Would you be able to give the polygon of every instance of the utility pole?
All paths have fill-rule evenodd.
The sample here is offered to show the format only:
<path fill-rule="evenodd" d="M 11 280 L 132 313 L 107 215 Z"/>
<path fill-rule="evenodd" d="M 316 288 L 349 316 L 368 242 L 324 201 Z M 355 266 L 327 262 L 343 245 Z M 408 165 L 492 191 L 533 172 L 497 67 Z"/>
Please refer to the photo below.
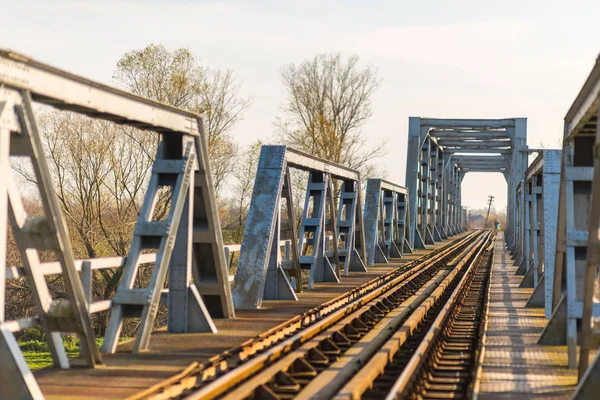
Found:
<path fill-rule="evenodd" d="M 494 199 L 494 196 L 490 196 L 492 195 L 488 196 L 488 200 L 489 204 L 488 203 L 488 208 L 485 221 L 484 223 L 484 227 L 483 228 L 485 229 L 487 225 L 488 220 L 491 207 L 492 204 Z"/>

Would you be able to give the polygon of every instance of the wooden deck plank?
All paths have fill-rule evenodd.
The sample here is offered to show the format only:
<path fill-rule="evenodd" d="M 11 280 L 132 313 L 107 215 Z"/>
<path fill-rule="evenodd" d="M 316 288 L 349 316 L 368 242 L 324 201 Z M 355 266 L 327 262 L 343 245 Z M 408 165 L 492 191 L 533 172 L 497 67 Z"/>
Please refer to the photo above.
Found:
<path fill-rule="evenodd" d="M 215 319 L 218 334 L 171 334 L 164 331 L 154 332 L 151 337 L 149 352 L 135 355 L 127 352 L 131 350 L 132 342 L 120 344 L 116 354 L 103 354 L 105 365 L 93 370 L 80 368 L 65 370 L 50 368 L 37 371 L 34 374 L 46 399 L 119 399 L 128 397 L 164 380 L 178 373 L 193 362 L 204 362 L 213 356 L 233 347 L 306 311 L 338 296 L 405 263 L 419 257 L 448 242 L 444 241 L 426 250 L 420 250 L 391 264 L 378 264 L 365 273 L 352 273 L 347 277 L 341 276 L 341 284 L 327 283 L 317 283 L 315 290 L 299 293 L 299 302 L 287 301 L 264 301 L 261 310 L 237 310 L 235 319 Z"/>
<path fill-rule="evenodd" d="M 492 270 L 488 309 L 486 335 L 483 345 L 484 349 L 483 362 L 476 395 L 479 400 L 548 398 L 553 399 L 566 399 L 570 397 L 577 383 L 577 371 L 567 369 L 567 346 L 537 346 L 537 339 L 547 323 L 542 308 L 525 308 L 526 302 L 534 289 L 518 287 L 524 277 L 515 275 L 517 268 L 512 257 L 506 247 L 503 235 L 499 234 L 496 240 L 494 264 Z"/>

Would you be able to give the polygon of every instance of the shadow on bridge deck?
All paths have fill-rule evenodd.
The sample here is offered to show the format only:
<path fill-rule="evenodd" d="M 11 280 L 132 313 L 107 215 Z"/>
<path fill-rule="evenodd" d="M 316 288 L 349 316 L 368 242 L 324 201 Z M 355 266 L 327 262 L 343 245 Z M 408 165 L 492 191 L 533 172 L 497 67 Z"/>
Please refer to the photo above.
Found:
<path fill-rule="evenodd" d="M 535 344 L 546 323 L 543 308 L 524 308 L 533 288 L 518 288 L 524 277 L 515 275 L 517 268 L 512 257 L 506 247 L 503 235 L 499 234 L 496 240 L 494 265 L 492 271 L 486 334 L 482 373 L 480 377 L 478 399 L 483 400 L 496 399 L 569 398 L 577 384 L 577 371 L 567 369 L 567 346 L 543 346 Z"/>
<path fill-rule="evenodd" d="M 262 309 L 249 311 L 244 310 L 236 311 L 236 318 L 231 320 L 215 319 L 219 334 L 171 334 L 164 331 L 157 331 L 152 334 L 149 353 L 135 354 L 127 353 L 131 348 L 131 343 L 120 344 L 117 354 L 103 354 L 105 365 L 94 370 L 86 369 L 76 369 L 64 370 L 49 368 L 34 372 L 44 396 L 48 399 L 66 399 L 83 398 L 114 399 L 128 397 L 174 375 L 195 361 L 201 363 L 213 356 L 235 346 L 306 311 L 338 296 L 368 281 L 449 242 L 443 241 L 427 250 L 418 251 L 400 260 L 394 260 L 394 264 L 378 264 L 365 273 L 352 273 L 347 277 L 341 277 L 341 284 L 325 283 L 317 283 L 315 290 L 302 292 L 298 296 L 300 301 L 263 301 Z"/>

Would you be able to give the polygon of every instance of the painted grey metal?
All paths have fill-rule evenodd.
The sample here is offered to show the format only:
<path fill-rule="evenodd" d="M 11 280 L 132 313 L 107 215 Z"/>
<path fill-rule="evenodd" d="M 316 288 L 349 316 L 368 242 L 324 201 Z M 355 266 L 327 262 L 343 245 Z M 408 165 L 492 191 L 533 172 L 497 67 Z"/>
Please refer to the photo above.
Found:
<path fill-rule="evenodd" d="M 45 159 L 42 140 L 38 131 L 32 107 L 31 93 L 0 86 L 0 146 L 2 185 L 0 189 L 2 220 L 2 230 L 0 243 L 4 246 L 2 256 L 1 272 L 0 319 L 0 369 L 0 397 L 40 398 L 39 388 L 25 362 L 14 337 L 13 333 L 32 326 L 28 323 L 12 323 L 5 321 L 6 241 L 7 215 L 9 215 L 16 244 L 23 262 L 23 270 L 32 294 L 39 317 L 29 321 L 40 325 L 46 335 L 54 364 L 62 368 L 69 368 L 70 364 L 62 342 L 61 332 L 71 332 L 78 335 L 81 345 L 81 355 L 87 366 L 93 368 L 102 362 L 95 341 L 87 303 L 80 278 L 77 273 L 68 231 Z M 44 216 L 32 217 L 25 210 L 8 161 L 10 155 L 14 155 L 17 148 L 19 156 L 27 156 L 31 161 L 42 203 Z M 56 299 L 51 296 L 41 267 L 39 253 L 44 250 L 52 250 L 57 259 L 65 287 L 66 299 Z M 19 144 L 11 147 L 11 131 L 14 136 L 13 140 Z"/>
<path fill-rule="evenodd" d="M 196 114 L 173 107 L 120 90 L 61 70 L 35 60 L 25 55 L 8 50 L 0 49 L 0 83 L 12 88 L 29 91 L 34 101 L 92 116 L 124 124 L 131 124 L 141 129 L 145 129 L 161 132 L 177 132 L 198 137 L 199 131 L 197 123 L 200 116 Z"/>
<path fill-rule="evenodd" d="M 356 236 L 356 219 L 357 210 L 361 211 L 358 206 L 358 192 L 356 186 L 359 183 L 351 180 L 344 180 L 341 187 L 337 213 L 336 230 L 335 235 L 338 240 L 342 240 L 344 244 L 343 248 L 338 249 L 338 258 L 341 268 L 344 272 L 344 276 L 347 276 L 352 267 L 352 258 L 355 251 Z M 331 189 L 329 194 L 333 195 Z M 337 248 L 337 243 L 333 246 Z"/>
<path fill-rule="evenodd" d="M 592 154 L 593 176 L 591 191 L 591 208 L 589 217 L 586 260 L 584 268 L 583 299 L 583 305 L 581 325 L 581 345 L 579 359 L 579 375 L 581 381 L 573 398 L 580 399 L 592 398 L 597 395 L 599 387 L 600 365 L 600 358 L 597 354 L 588 368 L 588 361 L 598 342 L 591 336 L 598 335 L 592 328 L 592 322 L 598 323 L 597 307 L 599 303 L 599 297 L 597 292 L 599 283 L 598 268 L 600 260 L 600 130 L 598 119 L 600 115 L 600 55 L 593 69 L 576 100 L 565 119 L 566 127 L 565 131 L 568 137 L 574 135 L 582 135 L 595 129 Z"/>
<path fill-rule="evenodd" d="M 286 200 L 287 218 L 280 223 L 285 223 L 285 227 L 282 227 L 281 232 L 282 238 L 286 239 L 285 250 L 285 258 L 289 265 L 284 268 L 291 279 L 296 292 L 303 292 L 303 284 L 302 271 L 299 262 L 299 250 L 296 244 L 298 243 L 298 235 L 294 213 L 295 208 L 292 190 L 292 183 L 290 169 L 288 165 L 285 169 L 285 175 L 282 190 L 281 199 Z M 284 283 L 280 278 L 273 284 L 278 285 L 283 285 Z M 267 276 L 266 286 L 271 284 Z M 281 289 L 276 292 L 280 293 Z M 284 287 L 282 290 L 286 290 Z"/>
<path fill-rule="evenodd" d="M 283 268 L 282 261 L 282 256 L 280 247 L 281 221 L 281 198 L 279 198 L 275 208 L 275 226 L 274 226 L 268 264 L 266 274 L 263 297 L 264 300 L 291 300 L 296 301 L 297 297 L 289 279 Z"/>
<path fill-rule="evenodd" d="M 526 226 L 525 226 L 527 218 L 525 206 L 526 192 L 524 181 L 522 180 L 517 187 L 516 209 L 517 211 L 515 218 L 516 223 L 515 224 L 516 235 L 517 239 L 515 243 L 515 265 L 519 267 L 516 273 L 518 275 L 525 275 L 526 269 L 525 259 L 526 247 Z"/>
<path fill-rule="evenodd" d="M 94 260 L 85 260 L 77 264 L 72 257 L 68 235 L 54 194 L 31 108 L 31 100 L 59 108 L 160 133 L 165 141 L 179 142 L 179 153 L 183 148 L 181 141 L 191 142 L 198 159 L 192 160 L 196 165 L 195 182 L 178 203 L 187 222 L 186 226 L 169 225 L 158 223 L 139 227 L 138 233 L 150 235 L 179 232 L 182 236 L 175 248 L 173 271 L 169 271 L 172 294 L 169 301 L 169 330 L 180 331 L 185 324 L 187 332 L 200 323 L 207 323 L 205 316 L 214 308 L 218 308 L 217 316 L 230 317 L 234 315 L 227 270 L 222 249 L 222 240 L 208 160 L 208 151 L 200 117 L 196 114 L 170 107 L 57 69 L 10 51 L 0 50 L 0 137 L 0 166 L 3 176 L 10 176 L 7 150 L 11 148 L 10 155 L 31 156 L 41 190 L 42 200 L 48 219 L 27 218 L 14 183 L 3 179 L 0 185 L 0 213 L 4 211 L 0 223 L 5 229 L 8 204 L 16 227 L 15 232 L 21 239 L 20 247 L 58 250 L 59 263 L 41 263 L 31 248 L 27 251 L 23 270 L 13 268 L 6 270 L 5 257 L 6 232 L 0 235 L 0 259 L 0 328 L 4 331 L 3 343 L 12 349 L 7 332 L 14 332 L 40 324 L 47 333 L 55 363 L 68 368 L 68 362 L 58 330 L 65 331 L 76 329 L 82 340 L 82 354 L 90 367 L 100 361 L 88 314 L 111 309 L 111 299 L 93 303 L 91 296 L 91 270 L 104 267 Z M 16 273 L 31 280 L 40 316 L 4 322 L 4 296 L 5 280 Z M 58 302 L 51 298 L 45 284 L 45 274 L 63 274 L 69 301 Z M 21 368 L 22 380 L 11 380 L 22 394 L 18 397 L 36 397 L 35 381 Z M 18 355 L 9 356 L 3 351 L 0 358 L 3 367 L 19 370 Z M 120 297 L 146 304 L 148 294 L 121 293 Z M 192 308 L 202 302 L 201 294 L 210 300 L 207 309 Z M 140 257 L 140 262 L 148 263 L 157 258 L 155 254 L 145 254 Z M 83 271 L 85 293 L 77 273 L 78 269 Z M 210 276 L 211 283 L 199 277 L 199 271 Z M 0 398 L 7 386 L 0 380 Z M 108 264 L 121 263 L 121 258 L 111 258 Z M 193 270 L 195 286 L 190 281 L 190 265 Z M 193 233 L 190 235 L 190 220 L 193 220 Z M 9 141 L 10 132 L 14 132 L 12 145 Z M 163 163 L 162 167 L 169 168 L 168 163 Z M 5 201 L 8 193 L 11 202 Z M 159 257 L 157 264 L 165 261 Z M 194 320 L 200 313 L 202 318 Z"/>
<path fill-rule="evenodd" d="M 314 171 L 309 173 L 304 208 L 301 221 L 298 246 L 300 254 L 300 268 L 310 270 L 308 285 L 308 289 L 313 289 L 315 282 L 339 282 L 339 279 L 335 273 L 334 267 L 330 264 L 325 254 L 325 231 L 328 184 L 329 176 L 324 172 L 318 172 Z"/>
<path fill-rule="evenodd" d="M 554 312 L 547 327 L 559 325 L 566 326 L 566 331 L 560 330 L 540 338 L 540 341 L 566 342 L 568 349 L 568 363 L 570 368 L 576 368 L 577 362 L 578 324 L 582 326 L 582 354 L 589 352 L 591 337 L 590 319 L 600 317 L 600 303 L 592 302 L 593 290 L 588 289 L 594 280 L 588 278 L 594 275 L 597 267 L 595 250 L 589 247 L 597 240 L 598 226 L 598 217 L 593 190 L 598 190 L 593 181 L 597 179 L 594 169 L 597 165 L 596 156 L 597 118 L 599 106 L 600 80 L 600 64 L 599 59 L 572 106 L 565 117 L 562 163 L 554 272 L 553 283 L 546 278 L 546 285 L 553 284 L 552 295 L 553 312 L 561 296 L 564 300 L 566 312 L 560 313 Z M 587 357 L 580 359 L 580 376 L 583 372 Z M 565 292 L 561 291 L 563 283 L 566 283 Z M 586 321 L 577 321 L 585 315 Z"/>
<path fill-rule="evenodd" d="M 461 204 L 461 182 L 467 172 L 502 172 L 507 181 L 508 211 L 507 241 L 512 250 L 514 244 L 518 212 L 516 194 L 516 187 L 523 178 L 527 165 L 526 118 L 517 118 L 493 120 L 440 119 L 409 117 L 409 127 L 406 183 L 410 196 L 410 226 L 411 238 L 417 248 L 425 244 L 432 244 L 440 240 L 465 230 L 467 220 L 466 213 Z"/>
<path fill-rule="evenodd" d="M 195 173 L 190 173 L 187 193 L 182 192 L 180 196 L 186 196 L 180 219 L 173 250 L 168 270 L 168 280 L 169 284 L 167 302 L 168 311 L 167 318 L 167 328 L 169 332 L 177 333 L 206 332 L 217 332 L 210 313 L 205 304 L 196 285 L 192 280 L 193 258 L 193 237 L 194 225 L 193 216 L 194 210 L 192 201 L 195 189 Z M 207 293 L 207 289 L 203 287 L 203 293 Z"/>
<path fill-rule="evenodd" d="M 566 325 L 566 331 L 556 331 L 566 337 L 551 338 L 549 334 L 539 339 L 541 343 L 552 341 L 568 344 L 568 366 L 574 369 L 577 365 L 577 326 L 583 312 L 583 294 L 585 263 L 577 254 L 587 247 L 588 233 L 584 228 L 589 225 L 589 215 L 585 212 L 587 205 L 591 204 L 589 179 L 592 177 L 587 173 L 577 173 L 583 169 L 581 162 L 575 158 L 576 149 L 579 155 L 583 148 L 581 143 L 571 139 L 565 140 L 562 159 L 563 164 L 561 178 L 558 214 L 558 221 L 553 282 L 546 278 L 546 286 L 552 285 L 551 293 L 547 295 L 552 297 L 552 314 L 548 326 L 555 324 Z M 554 308 L 558 302 L 556 300 L 564 294 L 566 306 L 566 313 L 555 313 Z M 595 306 L 592 313 L 596 317 L 600 317 L 600 306 Z M 561 291 L 563 280 L 566 284 L 565 293 Z M 564 246 L 559 245 L 564 242 Z"/>
<path fill-rule="evenodd" d="M 409 117 L 408 139 L 407 152 L 406 179 L 405 179 L 406 185 L 409 191 L 409 212 L 410 214 L 409 229 L 411 233 L 409 240 L 410 248 L 424 248 L 424 244 L 422 239 L 421 232 L 418 226 L 418 217 L 419 203 L 421 202 L 420 183 L 420 167 L 421 123 L 421 119 L 416 117 Z"/>
<path fill-rule="evenodd" d="M 552 304 L 553 294 L 553 286 L 555 271 L 555 260 L 559 194 L 562 150 L 543 150 L 543 157 L 542 188 L 542 209 L 543 216 L 541 230 L 541 235 L 543 238 L 543 260 L 539 261 L 543 263 L 544 279 L 544 305 L 546 318 L 550 318 L 553 310 Z"/>
<path fill-rule="evenodd" d="M 44 397 L 37 383 L 33 374 L 29 368 L 25 359 L 21 352 L 17 341 L 11 331 L 5 327 L 0 327 L 0 397 L 4 399 L 29 399 L 36 400 L 43 399 Z"/>
<path fill-rule="evenodd" d="M 195 150 L 198 157 L 194 181 L 193 204 L 193 219 L 194 223 L 192 241 L 192 272 L 193 280 L 212 318 L 234 318 L 235 314 L 229 278 L 229 270 L 224 256 L 222 232 L 219 219 L 216 198 L 209 161 L 209 152 L 207 138 L 203 125 L 202 120 L 197 120 L 200 135 L 194 138 Z"/>
<path fill-rule="evenodd" d="M 334 178 L 351 180 L 352 181 L 360 181 L 360 174 L 357 170 L 308 154 L 292 148 L 288 147 L 286 151 L 286 163 L 291 167 L 307 171 L 321 171 L 326 172 Z"/>
<path fill-rule="evenodd" d="M 134 232 L 134 236 L 120 282 L 115 295 L 109 321 L 102 348 L 106 352 L 115 353 L 124 320 L 129 317 L 141 318 L 133 348 L 134 353 L 148 350 L 152 330 L 160 302 L 161 292 L 164 286 L 176 239 L 186 240 L 181 246 L 185 251 L 188 246 L 188 215 L 181 230 L 179 225 L 186 202 L 189 210 L 188 196 L 196 158 L 195 147 L 192 141 L 183 142 L 185 149 L 180 159 L 175 158 L 168 152 L 172 145 L 163 140 L 157 152 L 147 192 Z M 158 247 L 157 255 L 150 282 L 147 287 L 142 287 L 142 282 L 135 283 L 140 265 L 139 259 L 144 249 L 153 249 Z M 153 221 L 153 214 L 161 186 L 168 186 L 172 187 L 171 205 L 166 221 Z M 180 295 L 179 291 L 187 289 L 178 274 L 187 272 L 187 268 L 176 265 L 171 275 L 177 279 L 172 302 Z M 205 315 L 207 331 L 216 333 L 216 329 L 209 316 Z M 177 320 L 176 326 L 185 332 L 185 325 L 181 326 Z M 181 300 L 187 313 L 189 303 Z M 185 237 L 177 238 L 178 229 Z M 196 306 L 200 311 L 204 309 L 204 304 Z M 183 253 L 183 257 L 186 263 L 189 258 Z M 192 297 L 193 302 L 202 300 Z M 180 264 L 181 260 L 175 260 L 176 264 Z"/>
<path fill-rule="evenodd" d="M 260 307 L 263 299 L 267 272 L 271 255 L 271 248 L 278 218 L 280 194 L 284 183 L 285 160 L 286 150 L 285 146 L 263 146 L 261 150 L 250 207 L 248 213 L 233 289 L 233 301 L 236 309 L 251 309 Z"/>
<path fill-rule="evenodd" d="M 583 281 L 583 306 L 581 325 L 581 343 L 579 367 L 579 377 L 584 376 L 588 367 L 588 361 L 593 350 L 595 350 L 592 336 L 595 332 L 592 328 L 593 317 L 598 317 L 594 312 L 597 305 L 599 305 L 600 296 L 596 291 L 600 285 L 598 273 L 598 265 L 600 265 L 600 154 L 600 129 L 598 129 L 598 121 L 596 117 L 596 135 L 594 143 L 593 164 L 593 178 L 591 190 L 591 208 L 589 216 L 586 262 Z M 596 107 L 596 115 L 600 117 L 600 105 Z M 600 365 L 596 365 L 595 370 L 600 372 Z"/>
<path fill-rule="evenodd" d="M 357 180 L 354 184 L 357 199 L 355 211 L 354 238 L 354 249 L 351 254 L 350 258 L 349 271 L 356 272 L 367 272 L 367 269 L 364 260 L 366 260 L 366 251 L 363 213 L 361 211 L 363 207 L 362 205 L 361 190 L 361 182 Z"/>
<path fill-rule="evenodd" d="M 263 299 L 295 299 L 289 276 L 293 273 L 282 264 L 294 264 L 293 271 L 295 282 L 296 291 L 300 291 L 303 285 L 300 268 L 310 270 L 308 288 L 312 289 L 316 282 L 339 282 L 339 273 L 343 268 L 345 275 L 357 265 L 362 266 L 364 242 L 362 224 L 362 214 L 356 211 L 360 204 L 360 175 L 357 171 L 281 146 L 262 146 L 252 198 L 241 247 L 238 267 L 234 281 L 233 296 L 235 308 L 251 309 L 260 308 Z M 279 243 L 280 236 L 281 198 L 287 198 L 288 226 L 294 221 L 289 168 L 300 169 L 310 172 L 305 195 L 305 201 L 297 243 L 293 243 L 292 260 L 288 263 L 282 263 L 278 247 L 274 249 L 273 243 Z M 334 178 L 343 180 L 336 210 L 332 183 Z M 326 245 L 326 231 L 333 232 L 332 248 Z M 344 247 L 339 250 L 338 241 L 343 239 Z"/>
<path fill-rule="evenodd" d="M 398 258 L 403 256 L 405 245 L 406 235 L 408 192 L 406 188 L 380 179 L 370 178 L 367 183 L 364 212 L 365 226 L 365 235 L 367 254 L 366 262 L 367 266 L 372 266 L 376 263 L 388 263 L 390 258 Z"/>

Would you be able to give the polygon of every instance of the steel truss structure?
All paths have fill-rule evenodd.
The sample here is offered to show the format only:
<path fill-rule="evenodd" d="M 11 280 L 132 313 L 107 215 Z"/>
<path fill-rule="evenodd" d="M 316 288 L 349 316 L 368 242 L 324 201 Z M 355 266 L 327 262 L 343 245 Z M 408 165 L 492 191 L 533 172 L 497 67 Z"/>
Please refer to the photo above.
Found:
<path fill-rule="evenodd" d="M 366 250 L 366 267 L 372 266 L 376 263 L 388 263 L 389 258 L 400 258 L 405 252 L 412 253 L 407 234 L 408 208 L 408 189 L 381 179 L 371 178 L 367 180 L 364 211 Z"/>
<path fill-rule="evenodd" d="M 65 368 L 70 366 L 62 343 L 61 332 L 76 332 L 80 339 L 83 358 L 88 368 L 100 364 L 101 360 L 94 338 L 90 316 L 90 305 L 86 298 L 74 259 L 67 227 L 55 193 L 32 106 L 34 102 L 159 133 L 162 140 L 142 213 L 138 222 L 133 245 L 125 265 L 125 272 L 112 305 L 114 309 L 106 343 L 109 351 L 114 351 L 122 317 L 138 316 L 142 319 L 135 346 L 136 351 L 147 349 L 150 332 L 167 273 L 169 277 L 169 331 L 180 332 L 215 330 L 210 316 L 233 317 L 234 313 L 222 245 L 222 240 L 208 160 L 207 145 L 199 116 L 118 90 L 54 68 L 13 52 L 0 50 L 0 222 L 2 229 L 0 236 L 0 366 L 0 397 L 15 398 L 40 398 L 41 392 L 22 355 L 13 334 L 38 323 L 46 334 L 55 365 Z M 39 316 L 6 322 L 5 313 L 7 218 L 9 211 L 12 228 L 23 263 L 22 275 L 28 279 Z M 21 198 L 15 184 L 9 159 L 12 155 L 31 158 L 39 189 L 45 217 L 30 217 L 24 210 Z M 45 277 L 52 263 L 40 262 L 38 253 L 43 250 L 52 251 L 58 260 L 57 272 L 63 276 L 68 300 L 56 300 L 50 295 Z M 141 262 L 147 262 L 146 257 L 140 257 L 140 250 L 149 248 L 158 249 L 151 282 L 148 288 L 133 289 L 131 279 Z M 156 195 L 156 187 L 164 185 L 174 187 L 171 211 L 167 221 L 150 221 Z"/>
<path fill-rule="evenodd" d="M 569 367 L 575 367 L 577 361 L 578 319 L 581 319 L 579 370 L 580 382 L 574 397 L 578 399 L 596 398 L 600 388 L 600 350 L 597 354 L 588 369 L 589 358 L 598 347 L 599 331 L 592 329 L 592 320 L 600 318 L 600 299 L 597 293 L 600 283 L 598 268 L 600 263 L 600 133 L 597 120 L 600 116 L 600 56 L 574 102 L 565 117 L 565 135 L 563 145 L 563 161 L 560 194 L 557 247 L 556 254 L 556 272 L 554 278 L 555 293 L 553 297 L 554 313 L 546 328 L 548 338 L 555 342 L 567 342 L 569 354 Z M 562 298 L 560 289 L 563 283 L 567 283 Z"/>
<path fill-rule="evenodd" d="M 551 303 L 553 284 L 545 285 L 546 279 L 553 283 L 554 273 L 558 211 L 559 186 L 560 180 L 561 150 L 540 150 L 536 158 L 525 172 L 525 178 L 517 188 L 518 209 L 523 209 L 523 213 L 517 215 L 518 222 L 516 229 L 518 233 L 516 245 L 517 252 L 524 254 L 525 261 L 521 265 L 516 273 L 525 275 L 520 287 L 534 287 L 534 291 L 528 300 L 527 307 L 545 307 L 546 319 L 552 315 Z"/>
<path fill-rule="evenodd" d="M 315 282 L 339 282 L 340 271 L 365 271 L 365 248 L 359 172 L 355 170 L 282 146 L 262 146 L 252 197 L 245 228 L 233 290 L 234 306 L 240 309 L 260 308 L 263 299 L 272 300 L 296 300 L 295 291 L 302 291 L 303 285 L 302 270 L 309 270 L 308 288 L 312 289 Z M 309 175 L 305 195 L 305 201 L 299 232 L 296 232 L 290 168 L 308 171 Z M 292 260 L 286 263 L 282 262 L 282 256 L 277 244 L 282 239 L 290 239 L 292 244 L 297 243 L 297 247 L 292 245 Z M 334 179 L 339 181 L 339 198 L 334 194 Z M 281 218 L 282 200 L 285 200 L 286 219 Z M 333 240 L 326 241 L 327 232 L 331 233 Z"/>
<path fill-rule="evenodd" d="M 415 117 L 410 117 L 407 156 L 406 183 L 409 190 L 410 206 L 410 245 L 414 248 L 423 248 L 425 244 L 430 244 L 460 232 L 466 229 L 466 212 L 461 205 L 461 182 L 467 172 L 502 172 L 508 184 L 508 222 L 506 227 L 510 247 L 514 249 L 515 239 L 514 229 L 517 225 L 516 190 L 527 167 L 526 118 L 496 119 L 487 120 L 479 119 L 438 119 Z"/>
<path fill-rule="evenodd" d="M 596 206 L 592 200 L 592 189 L 594 178 L 594 149 L 596 132 L 598 104 L 598 94 L 600 90 L 600 66 L 597 64 L 565 117 L 565 124 L 562 159 L 562 166 L 558 212 L 557 243 L 555 259 L 555 271 L 552 283 L 546 278 L 546 284 L 552 284 L 552 315 L 538 342 L 542 344 L 568 344 L 568 364 L 571 369 L 577 367 L 578 322 L 584 315 L 584 299 L 588 298 L 587 317 L 581 324 L 582 351 L 587 353 L 591 345 L 592 335 L 590 318 L 592 314 L 596 318 L 600 317 L 600 303 L 592 302 L 593 290 L 586 286 L 597 281 L 596 277 L 597 258 L 594 246 L 598 233 L 598 220 L 590 217 L 590 211 L 595 212 Z M 587 357 L 581 357 L 582 361 L 587 368 Z"/>

